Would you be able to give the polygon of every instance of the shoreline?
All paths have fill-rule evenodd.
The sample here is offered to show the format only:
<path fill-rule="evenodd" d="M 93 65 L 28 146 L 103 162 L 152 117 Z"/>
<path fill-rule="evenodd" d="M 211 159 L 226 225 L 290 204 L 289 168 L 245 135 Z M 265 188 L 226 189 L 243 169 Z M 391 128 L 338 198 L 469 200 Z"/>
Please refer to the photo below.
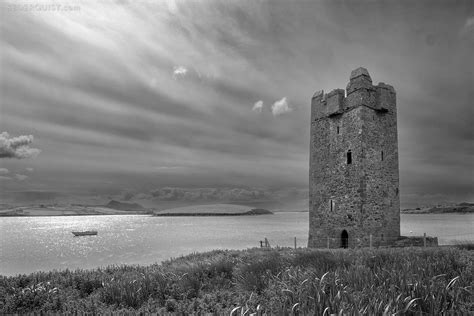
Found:
<path fill-rule="evenodd" d="M 194 217 L 209 217 L 216 216 L 214 217 L 233 216 L 250 216 L 267 215 L 283 213 L 308 213 L 308 211 L 287 211 L 280 210 L 276 211 L 271 211 L 271 213 L 263 214 L 230 213 L 225 214 L 205 213 L 194 214 L 190 213 L 176 214 L 157 214 L 152 211 L 146 212 L 135 212 L 117 211 L 117 213 L 99 213 L 77 214 L 50 214 L 46 215 L 34 214 L 2 214 L 0 210 L 0 218 L 21 217 L 59 217 L 82 216 L 106 216 L 135 215 L 155 217 L 179 217 L 183 216 Z M 439 215 L 443 214 L 464 215 L 469 215 L 474 213 L 474 212 L 405 212 L 401 211 L 400 214 L 403 215 Z"/>

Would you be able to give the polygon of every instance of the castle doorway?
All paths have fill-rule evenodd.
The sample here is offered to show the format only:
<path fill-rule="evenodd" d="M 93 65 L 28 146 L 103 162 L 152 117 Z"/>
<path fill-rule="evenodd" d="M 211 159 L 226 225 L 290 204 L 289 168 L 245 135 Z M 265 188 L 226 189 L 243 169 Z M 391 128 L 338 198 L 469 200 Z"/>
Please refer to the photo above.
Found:
<path fill-rule="evenodd" d="M 348 248 L 348 234 L 346 230 L 343 230 L 341 234 L 341 248 Z"/>

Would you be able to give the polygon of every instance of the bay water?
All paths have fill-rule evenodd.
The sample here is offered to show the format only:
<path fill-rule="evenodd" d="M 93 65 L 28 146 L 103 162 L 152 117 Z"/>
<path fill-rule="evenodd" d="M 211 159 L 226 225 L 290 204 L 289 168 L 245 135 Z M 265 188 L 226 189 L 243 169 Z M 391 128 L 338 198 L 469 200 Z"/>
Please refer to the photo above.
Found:
<path fill-rule="evenodd" d="M 260 246 L 260 241 L 266 237 L 272 246 L 293 247 L 295 236 L 298 247 L 306 247 L 308 232 L 308 212 L 279 212 L 272 215 L 249 216 L 199 217 L 155 217 L 143 215 L 20 217 L 0 217 L 0 275 L 12 275 L 42 271 L 79 268 L 84 269 L 123 264 L 150 264 L 195 252 L 201 252 L 216 249 L 243 249 Z M 440 244 L 451 244 L 461 241 L 474 241 L 474 214 L 401 214 L 401 234 L 407 236 L 419 236 L 426 232 L 428 236 L 438 236 Z M 71 231 L 98 230 L 98 236 L 73 237 Z"/>

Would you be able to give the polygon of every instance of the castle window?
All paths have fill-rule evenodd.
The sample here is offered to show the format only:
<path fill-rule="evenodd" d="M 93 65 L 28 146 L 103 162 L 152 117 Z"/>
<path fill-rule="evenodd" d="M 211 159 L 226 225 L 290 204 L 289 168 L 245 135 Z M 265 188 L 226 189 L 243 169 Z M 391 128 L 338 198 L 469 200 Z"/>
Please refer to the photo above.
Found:
<path fill-rule="evenodd" d="M 384 153 L 385 152 L 381 151 L 381 159 L 383 162 L 384 158 Z"/>
<path fill-rule="evenodd" d="M 384 241 L 384 234 L 381 234 L 381 240 Z"/>
<path fill-rule="evenodd" d="M 333 210 L 333 200 L 330 200 L 330 209 L 332 213 Z"/>
<path fill-rule="evenodd" d="M 352 162 L 352 153 L 350 149 L 347 153 L 347 164 L 351 164 Z"/>
<path fill-rule="evenodd" d="M 337 134 L 339 134 L 340 130 L 338 125 L 337 128 Z"/>

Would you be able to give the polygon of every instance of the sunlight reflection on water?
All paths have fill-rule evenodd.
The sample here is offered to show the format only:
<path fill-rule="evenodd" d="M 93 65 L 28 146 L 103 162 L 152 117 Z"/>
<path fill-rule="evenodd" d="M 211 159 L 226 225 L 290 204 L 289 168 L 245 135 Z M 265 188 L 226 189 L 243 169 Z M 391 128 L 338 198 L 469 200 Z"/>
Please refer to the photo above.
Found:
<path fill-rule="evenodd" d="M 293 246 L 293 238 L 297 237 L 298 246 L 306 246 L 308 229 L 308 212 L 283 212 L 272 215 L 232 217 L 155 217 L 134 215 L 114 216 L 19 217 L 0 217 L 0 274 L 9 275 L 40 270 L 87 268 L 117 264 L 149 264 L 192 252 L 216 249 L 240 249 L 259 246 L 259 241 L 267 237 L 272 245 Z M 456 239 L 461 240 L 474 239 L 473 227 L 474 215 L 432 214 L 434 215 L 402 215 L 402 235 L 422 235 L 424 231 L 429 235 L 439 236 L 440 244 L 446 244 Z M 73 237 L 71 231 L 96 230 L 100 233 L 96 236 Z"/>

